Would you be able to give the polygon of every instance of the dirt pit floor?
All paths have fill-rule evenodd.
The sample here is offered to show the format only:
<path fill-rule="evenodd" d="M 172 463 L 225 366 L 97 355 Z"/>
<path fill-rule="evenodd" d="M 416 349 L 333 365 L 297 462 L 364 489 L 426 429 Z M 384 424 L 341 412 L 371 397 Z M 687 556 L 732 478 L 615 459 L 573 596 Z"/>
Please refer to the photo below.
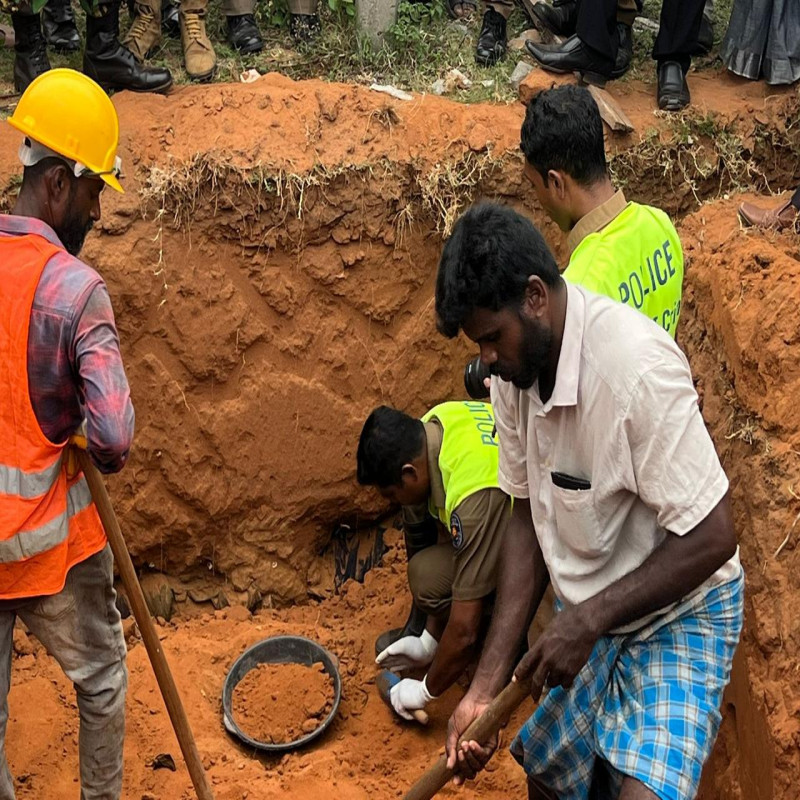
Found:
<path fill-rule="evenodd" d="M 383 565 L 367 571 L 362 582 L 337 580 L 355 544 L 366 543 L 350 564 L 360 575 L 389 508 L 354 482 L 355 443 L 363 420 L 375 405 L 387 402 L 419 415 L 439 401 L 463 397 L 462 369 L 474 348 L 436 334 L 432 311 L 434 277 L 442 242 L 462 208 L 481 196 L 499 199 L 527 212 L 538 222 L 561 263 L 567 260 L 563 237 L 544 217 L 522 175 L 519 137 L 523 106 L 467 106 L 429 95 L 402 102 L 364 88 L 265 76 L 254 84 L 180 88 L 167 98 L 118 94 L 127 193 L 103 196 L 103 214 L 82 254 L 109 282 L 137 414 L 137 439 L 128 466 L 108 483 L 218 799 L 283 797 L 392 798 L 401 794 L 441 753 L 448 716 L 464 690 L 456 685 L 432 706 L 428 728 L 399 721 L 379 699 L 375 686 L 374 639 L 405 618 L 408 602 L 399 533 L 388 530 Z M 734 210 L 739 199 L 800 184 L 800 107 L 796 90 L 779 91 L 710 71 L 692 77 L 693 108 L 673 117 L 654 112 L 653 87 L 626 80 L 610 88 L 636 126 L 634 134 L 608 137 L 611 171 L 629 198 L 657 205 L 675 217 L 688 259 L 679 340 L 691 360 L 707 423 L 728 473 L 747 584 L 746 626 L 724 705 L 721 734 L 704 776 L 700 800 L 795 800 L 800 779 L 800 460 L 800 333 L 800 240 L 793 234 L 764 235 L 740 229 Z M 341 661 L 343 699 L 335 723 L 311 748 L 279 758 L 260 757 L 233 741 L 222 726 L 221 691 L 227 670 L 246 647 L 270 634 L 309 635 Z M 16 631 L 7 749 L 20 800 L 77 797 L 77 712 L 73 689 L 37 642 Z M 130 674 L 124 798 L 131 800 L 187 800 L 194 795 L 144 650 L 131 620 L 126 620 Z M 442 794 L 493 800 L 525 797 L 522 773 L 504 749 L 474 787 Z M 16 139 L 0 136 L 0 207 L 9 208 L 17 188 Z M 519 90 L 523 99 L 553 81 L 535 69 Z M 152 767 L 163 752 L 175 757 L 177 772 Z M 505 740 L 530 710 L 530 705 L 514 718 Z"/>
<path fill-rule="evenodd" d="M 334 692 L 332 680 L 320 664 L 313 667 L 297 664 L 259 664 L 248 672 L 236 686 L 232 698 L 233 719 L 242 731 L 252 739 L 265 743 L 286 743 L 294 741 L 316 730 L 329 714 L 333 706 Z"/>

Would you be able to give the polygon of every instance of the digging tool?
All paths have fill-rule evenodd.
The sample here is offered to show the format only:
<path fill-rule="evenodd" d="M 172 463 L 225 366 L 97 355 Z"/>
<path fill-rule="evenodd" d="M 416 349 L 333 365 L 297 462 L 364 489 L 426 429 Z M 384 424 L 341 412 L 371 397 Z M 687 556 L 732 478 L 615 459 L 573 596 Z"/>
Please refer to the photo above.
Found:
<path fill-rule="evenodd" d="M 497 733 L 517 707 L 529 696 L 529 685 L 511 681 L 489 705 L 479 717 L 473 721 L 460 738 L 459 742 L 473 740 L 484 743 Z M 404 800 L 431 800 L 447 783 L 453 775 L 453 771 L 447 768 L 447 757 L 445 755 L 415 783 L 404 797 Z"/>
<path fill-rule="evenodd" d="M 212 791 L 208 783 L 187 716 L 152 620 L 116 516 L 102 478 L 85 450 L 76 448 L 77 458 L 90 490 L 104 528 L 137 624 L 143 640 L 196 793 L 199 800 L 215 800 Z"/>
<path fill-rule="evenodd" d="M 376 683 L 380 696 L 389 707 L 394 711 L 391 700 L 390 694 L 392 687 L 399 683 L 400 677 L 389 670 L 382 670 L 378 675 L 376 679 Z M 429 720 L 428 714 L 423 709 L 418 709 L 410 712 L 414 718 L 422 725 L 427 725 Z"/>

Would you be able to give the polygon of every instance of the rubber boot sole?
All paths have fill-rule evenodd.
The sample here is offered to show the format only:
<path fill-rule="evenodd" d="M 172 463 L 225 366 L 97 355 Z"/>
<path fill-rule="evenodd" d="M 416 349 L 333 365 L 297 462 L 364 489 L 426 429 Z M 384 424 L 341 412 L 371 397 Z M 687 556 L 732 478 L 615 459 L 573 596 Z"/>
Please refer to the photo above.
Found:
<path fill-rule="evenodd" d="M 211 71 L 206 73 L 200 74 L 192 74 L 187 71 L 186 73 L 190 80 L 197 83 L 206 83 L 210 82 L 213 78 L 216 72 L 216 65 Z"/>

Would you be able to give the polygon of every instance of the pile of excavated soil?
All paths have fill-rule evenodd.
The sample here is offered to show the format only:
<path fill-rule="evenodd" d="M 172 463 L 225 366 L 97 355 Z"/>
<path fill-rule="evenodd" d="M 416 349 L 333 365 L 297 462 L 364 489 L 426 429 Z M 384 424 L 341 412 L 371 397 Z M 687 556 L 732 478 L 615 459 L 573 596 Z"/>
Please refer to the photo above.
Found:
<path fill-rule="evenodd" d="M 342 594 L 321 602 L 280 610 L 264 610 L 245 620 L 231 608 L 178 624 L 168 623 L 159 629 L 164 651 L 170 664 L 217 800 L 277 800 L 290 794 L 298 800 L 318 800 L 321 796 L 347 800 L 383 800 L 405 791 L 437 759 L 445 739 L 447 719 L 464 690 L 456 685 L 428 707 L 432 720 L 427 727 L 401 721 L 382 701 L 375 686 L 374 640 L 385 630 L 403 623 L 410 603 L 405 576 L 405 556 L 400 534 L 393 531 L 384 566 L 368 572 L 364 584 L 347 582 Z M 308 748 L 281 756 L 258 756 L 224 731 L 220 701 L 225 677 L 232 664 L 246 648 L 268 636 L 290 633 L 304 635 L 318 641 L 339 659 L 343 700 L 329 730 Z M 72 686 L 36 641 L 20 633 L 14 662 L 6 746 L 19 800 L 50 800 L 77 796 L 78 713 Z M 123 800 L 191 800 L 195 797 L 142 643 L 133 636 L 129 641 L 129 682 Z M 490 768 L 469 791 L 444 788 L 441 797 L 472 796 L 495 800 L 524 796 L 525 784 L 521 770 L 505 750 L 494 759 Z M 177 772 L 151 767 L 154 756 L 168 752 L 175 758 Z M 520 724 L 533 705 L 528 702 L 512 721 L 512 726 Z"/>
<path fill-rule="evenodd" d="M 333 794 L 344 799 L 393 797 L 420 775 L 442 746 L 448 715 L 461 693 L 456 687 L 435 703 L 429 729 L 398 723 L 374 691 L 373 638 L 406 617 L 404 569 L 391 551 L 388 565 L 333 597 L 329 563 L 319 559 L 338 523 L 364 527 L 387 511 L 384 502 L 355 483 L 355 446 L 361 425 L 372 407 L 385 402 L 419 415 L 435 403 L 463 396 L 462 367 L 475 348 L 437 335 L 431 307 L 442 232 L 465 203 L 481 195 L 500 199 L 543 219 L 522 173 L 518 145 L 522 106 L 466 106 L 426 95 L 404 103 L 357 87 L 268 76 L 254 84 L 184 88 L 167 98 L 118 95 L 128 193 L 103 195 L 103 217 L 87 240 L 84 257 L 108 279 L 137 416 L 137 439 L 126 469 L 109 483 L 136 564 L 169 574 L 180 601 L 188 596 L 210 611 L 199 619 L 162 627 L 162 637 L 219 800 Z M 747 582 L 747 619 L 717 748 L 703 783 L 702 800 L 794 800 L 800 778 L 799 567 L 800 513 L 800 367 L 798 238 L 741 232 L 732 201 L 704 206 L 679 225 L 687 256 L 685 305 L 678 337 L 691 359 L 706 419 L 729 475 Z M 652 87 L 620 83 L 618 99 L 643 108 L 635 135 L 609 142 L 629 197 L 680 212 L 738 183 L 790 185 L 800 178 L 796 95 L 712 74 L 702 79 L 701 107 L 678 117 L 652 114 Z M 344 697 L 335 724 L 313 749 L 281 759 L 255 758 L 224 734 L 219 701 L 225 673 L 247 645 L 279 633 L 301 633 L 318 640 L 341 659 Z M 18 632 L 7 745 L 21 800 L 76 795 L 77 714 L 72 687 L 40 647 Z M 125 798 L 192 798 L 187 774 L 148 767 L 159 752 L 180 755 L 142 646 L 131 639 Z M 474 790 L 488 800 L 525 796 L 521 772 L 503 752 Z M 6 203 L 18 169 L 15 137 L 0 137 L 0 203 Z M 544 234 L 563 263 L 565 237 L 545 222 Z M 258 614 L 214 608 L 245 600 Z"/>
<path fill-rule="evenodd" d="M 294 741 L 316 730 L 332 709 L 334 697 L 334 687 L 331 679 L 321 664 L 310 666 L 298 664 L 258 664 L 245 675 L 235 688 L 232 697 L 232 709 L 234 720 L 243 732 L 256 741 L 277 744 Z"/>

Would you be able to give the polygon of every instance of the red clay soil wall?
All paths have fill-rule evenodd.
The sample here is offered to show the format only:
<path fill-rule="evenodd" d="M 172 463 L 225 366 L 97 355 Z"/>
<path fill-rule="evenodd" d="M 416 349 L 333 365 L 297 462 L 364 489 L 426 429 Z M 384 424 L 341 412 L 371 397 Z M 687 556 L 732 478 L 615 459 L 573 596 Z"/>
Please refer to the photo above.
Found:
<path fill-rule="evenodd" d="M 739 229 L 733 201 L 703 208 L 685 220 L 680 231 L 689 259 L 687 274 L 687 304 L 680 340 L 690 356 L 703 398 L 703 411 L 730 479 L 742 560 L 747 571 L 747 622 L 733 680 L 726 697 L 727 716 L 716 755 L 718 797 L 766 800 L 796 797 L 800 765 L 800 685 L 797 678 L 800 661 L 800 521 L 800 357 L 797 311 L 800 270 L 800 242 L 796 234 L 766 235 Z"/>
<path fill-rule="evenodd" d="M 442 236 L 466 201 L 485 194 L 537 211 L 521 175 L 518 142 L 522 106 L 463 106 L 431 96 L 404 103 L 361 88 L 267 77 L 254 84 L 186 88 L 169 98 L 118 95 L 128 191 L 124 196 L 103 195 L 104 216 L 83 254 L 106 278 L 113 297 L 137 415 L 137 436 L 131 462 L 110 485 L 136 563 L 167 572 L 176 586 L 193 588 L 200 599 L 222 592 L 231 603 L 261 594 L 270 606 L 304 601 L 318 589 L 318 555 L 337 523 L 366 524 L 387 510 L 371 493 L 360 491 L 353 480 L 356 437 L 368 410 L 384 401 L 418 414 L 440 400 L 462 396 L 461 371 L 471 347 L 442 339 L 433 329 L 433 282 Z M 789 530 L 800 510 L 797 301 L 798 243 L 790 235 L 771 241 L 739 233 L 731 202 L 696 211 L 681 227 L 688 255 L 686 305 L 680 340 L 689 354 L 703 394 L 706 418 L 731 478 L 743 559 L 748 571 L 748 626 L 718 750 L 704 788 L 703 800 L 795 798 L 800 738 L 797 529 Z M 618 151 L 616 165 L 632 182 L 629 193 L 674 211 L 733 180 L 731 160 L 700 170 L 686 159 L 694 146 L 684 140 L 658 150 L 650 134 Z M 775 156 L 766 173 L 797 174 L 797 152 L 787 146 L 786 105 L 763 105 L 766 120 L 785 119 L 781 148 L 750 132 L 753 152 Z M 13 137 L 4 137 L 0 145 L 0 184 L 15 171 Z M 563 237 L 548 224 L 544 231 L 563 260 Z"/>

